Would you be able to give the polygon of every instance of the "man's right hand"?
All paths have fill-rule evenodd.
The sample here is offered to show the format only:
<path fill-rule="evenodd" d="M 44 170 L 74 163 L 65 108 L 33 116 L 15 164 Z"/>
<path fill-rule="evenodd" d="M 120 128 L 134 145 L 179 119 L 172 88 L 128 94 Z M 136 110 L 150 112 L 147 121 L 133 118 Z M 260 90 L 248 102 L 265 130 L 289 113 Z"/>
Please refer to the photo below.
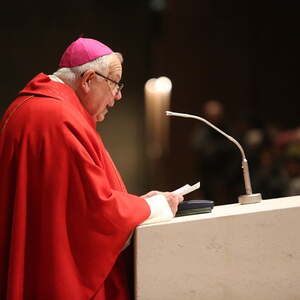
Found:
<path fill-rule="evenodd" d="M 151 191 L 146 194 L 140 197 L 144 198 L 148 198 L 157 195 L 163 195 L 166 199 L 174 216 L 175 216 L 176 213 L 178 208 L 178 204 L 184 200 L 184 197 L 171 192 L 170 192 Z"/>
<path fill-rule="evenodd" d="M 165 196 L 172 211 L 174 216 L 175 216 L 176 213 L 178 208 L 179 203 L 183 201 L 184 199 L 184 197 L 180 195 L 174 193 L 168 192 L 163 192 L 165 193 L 161 193 Z"/>

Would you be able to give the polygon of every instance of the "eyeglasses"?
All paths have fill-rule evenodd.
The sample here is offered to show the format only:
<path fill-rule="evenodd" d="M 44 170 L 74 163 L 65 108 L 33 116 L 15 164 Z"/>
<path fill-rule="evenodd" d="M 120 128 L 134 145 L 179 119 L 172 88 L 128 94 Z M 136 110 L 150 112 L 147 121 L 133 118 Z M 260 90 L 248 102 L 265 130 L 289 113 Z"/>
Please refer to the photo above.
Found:
<path fill-rule="evenodd" d="M 95 75 L 96 74 L 101 77 L 113 83 L 118 86 L 117 93 L 121 91 L 123 89 L 124 85 L 124 83 L 120 82 L 118 82 L 107 77 L 95 71 Z"/>
<path fill-rule="evenodd" d="M 117 94 L 123 89 L 124 85 L 124 83 L 115 81 L 116 80 L 112 80 L 112 79 L 101 74 L 95 71 L 94 71 L 96 75 L 100 76 L 100 77 L 104 78 L 104 79 L 109 81 L 116 85 L 118 87 L 116 93 Z M 84 73 L 82 73 L 81 75 L 82 77 Z"/>

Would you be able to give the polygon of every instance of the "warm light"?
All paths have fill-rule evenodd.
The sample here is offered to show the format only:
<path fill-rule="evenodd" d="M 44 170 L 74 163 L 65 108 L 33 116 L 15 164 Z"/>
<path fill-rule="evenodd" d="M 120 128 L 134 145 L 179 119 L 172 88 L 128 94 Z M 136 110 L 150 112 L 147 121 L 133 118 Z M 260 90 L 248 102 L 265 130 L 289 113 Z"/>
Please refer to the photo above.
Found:
<path fill-rule="evenodd" d="M 145 89 L 149 92 L 156 93 L 170 93 L 172 88 L 172 84 L 170 79 L 168 77 L 162 76 L 164 77 L 160 77 L 157 79 L 153 78 L 148 80 L 145 85 Z"/>
<path fill-rule="evenodd" d="M 172 88 L 172 84 L 170 79 L 164 76 L 150 79 L 145 83 L 145 98 L 146 118 L 147 134 L 148 140 L 147 151 L 148 155 L 152 158 L 159 158 L 163 153 L 167 151 L 168 146 L 169 132 L 169 119 L 165 115 L 165 111 L 169 109 L 171 92 Z"/>
<path fill-rule="evenodd" d="M 168 93 L 170 92 L 172 88 L 172 84 L 170 79 L 166 77 L 161 77 L 157 79 L 154 84 L 155 89 L 157 92 Z"/>
<path fill-rule="evenodd" d="M 152 78 L 153 79 L 150 79 L 146 82 L 145 87 L 146 94 L 147 93 L 152 92 L 156 90 L 155 85 L 156 79 Z"/>

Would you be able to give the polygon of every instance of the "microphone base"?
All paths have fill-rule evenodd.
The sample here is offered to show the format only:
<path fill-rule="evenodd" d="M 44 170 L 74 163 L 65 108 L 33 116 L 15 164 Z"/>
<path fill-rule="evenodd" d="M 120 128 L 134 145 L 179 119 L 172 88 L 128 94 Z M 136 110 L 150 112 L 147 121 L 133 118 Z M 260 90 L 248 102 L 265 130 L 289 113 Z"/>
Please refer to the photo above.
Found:
<path fill-rule="evenodd" d="M 261 202 L 262 198 L 261 194 L 260 193 L 256 193 L 256 194 L 243 195 L 239 196 L 239 203 L 242 204 L 250 204 L 257 203 Z"/>

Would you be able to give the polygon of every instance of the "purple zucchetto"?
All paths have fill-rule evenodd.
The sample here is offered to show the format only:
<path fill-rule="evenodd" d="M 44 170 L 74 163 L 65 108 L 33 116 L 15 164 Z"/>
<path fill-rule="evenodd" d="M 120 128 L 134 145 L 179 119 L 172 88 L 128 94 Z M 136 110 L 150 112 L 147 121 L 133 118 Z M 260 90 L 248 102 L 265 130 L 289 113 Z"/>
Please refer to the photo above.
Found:
<path fill-rule="evenodd" d="M 113 52 L 109 47 L 102 43 L 96 40 L 88 38 L 79 38 L 69 45 L 62 56 L 58 67 L 65 67 L 69 68 L 78 66 L 86 63 L 96 59 L 96 58 L 104 56 L 113 53 Z"/>

